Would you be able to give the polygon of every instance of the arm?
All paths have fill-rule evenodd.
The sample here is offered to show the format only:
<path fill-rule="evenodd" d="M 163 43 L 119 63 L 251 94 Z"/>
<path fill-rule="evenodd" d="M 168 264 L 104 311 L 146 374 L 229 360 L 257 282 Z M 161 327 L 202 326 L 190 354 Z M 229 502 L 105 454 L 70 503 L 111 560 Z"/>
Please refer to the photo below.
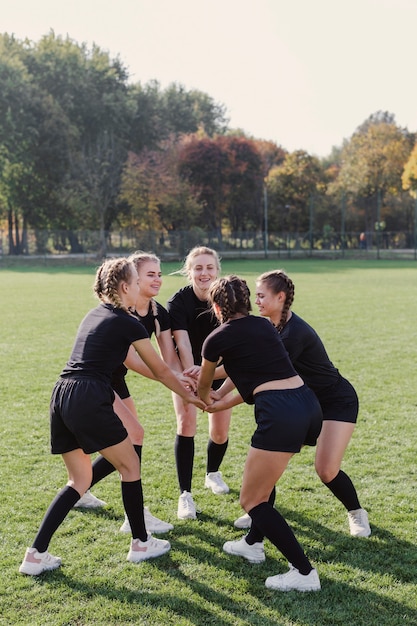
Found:
<path fill-rule="evenodd" d="M 173 335 L 178 351 L 179 357 L 183 371 L 194 366 L 194 361 L 191 344 L 188 332 L 185 330 L 173 330 Z"/>
<path fill-rule="evenodd" d="M 211 404 L 212 400 L 210 396 L 211 387 L 213 380 L 217 363 L 215 362 L 209 361 L 203 357 L 199 376 L 197 388 L 197 392 L 200 398 L 205 401 L 207 406 Z"/>
<path fill-rule="evenodd" d="M 172 337 L 172 333 L 171 330 L 166 330 L 161 332 L 157 338 L 157 342 L 161 357 L 169 366 L 173 371 L 178 372 L 182 372 L 181 362 L 175 349 Z"/>
<path fill-rule="evenodd" d="M 161 358 L 154 349 L 149 338 L 134 341 L 133 346 L 155 377 L 159 381 L 186 401 L 195 405 L 200 408 L 204 408 L 206 404 L 192 393 L 186 390 L 176 376 L 165 362 Z"/>
<path fill-rule="evenodd" d="M 133 346 L 130 346 L 127 356 L 124 362 L 125 366 L 129 369 L 137 373 L 153 380 L 158 380 L 153 373 L 149 368 L 143 361 Z"/>

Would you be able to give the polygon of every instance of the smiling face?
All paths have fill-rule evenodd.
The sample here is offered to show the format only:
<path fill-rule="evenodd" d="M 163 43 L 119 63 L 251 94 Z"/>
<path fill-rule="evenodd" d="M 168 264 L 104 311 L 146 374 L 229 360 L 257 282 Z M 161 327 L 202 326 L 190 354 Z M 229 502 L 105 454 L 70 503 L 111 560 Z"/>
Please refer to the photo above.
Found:
<path fill-rule="evenodd" d="M 207 293 L 210 286 L 217 277 L 218 273 L 218 268 L 215 257 L 209 254 L 202 254 L 194 257 L 189 270 L 189 277 L 194 291 L 200 300 L 207 300 Z"/>
<path fill-rule="evenodd" d="M 282 291 L 275 293 L 267 287 L 266 283 L 259 280 L 256 284 L 255 304 L 257 305 L 260 315 L 264 317 L 269 317 L 273 323 L 280 319 L 285 301 L 285 293 Z"/>
<path fill-rule="evenodd" d="M 151 261 L 145 261 L 141 263 L 138 270 L 139 280 L 140 296 L 147 299 L 153 298 L 158 295 L 162 284 L 162 274 L 159 262 L 150 260 Z"/>

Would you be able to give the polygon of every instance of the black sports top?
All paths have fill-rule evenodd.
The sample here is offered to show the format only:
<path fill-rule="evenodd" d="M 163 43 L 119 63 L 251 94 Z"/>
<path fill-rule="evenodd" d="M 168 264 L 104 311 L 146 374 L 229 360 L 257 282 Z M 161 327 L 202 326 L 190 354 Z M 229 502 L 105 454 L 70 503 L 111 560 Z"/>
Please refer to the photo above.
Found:
<path fill-rule="evenodd" d="M 160 304 L 156 302 L 156 315 L 154 315 L 152 308 L 152 303 L 150 302 L 147 314 L 144 316 L 139 316 L 136 312 L 135 314 L 148 333 L 150 338 L 156 331 L 156 327 L 155 320 L 158 320 L 161 332 L 170 329 L 170 320 L 167 310 Z M 123 363 L 113 372 L 111 382 L 113 389 L 117 392 L 120 397 L 124 398 L 129 396 L 129 392 L 126 385 L 125 378 L 128 370 Z"/>
<path fill-rule="evenodd" d="M 109 383 L 113 372 L 125 359 L 129 348 L 132 342 L 149 337 L 145 327 L 136 318 L 119 308 L 114 307 L 110 304 L 101 303 L 87 314 L 80 324 L 70 358 L 62 372 L 60 377 L 94 377 Z"/>
<path fill-rule="evenodd" d="M 253 391 L 257 386 L 266 382 L 293 377 L 297 374 L 288 356 L 278 332 L 268 320 L 250 315 L 249 316 L 228 321 L 212 332 L 203 343 L 202 356 L 209 361 L 218 363 L 220 356 L 223 360 L 223 364 L 227 373 L 245 402 L 249 404 L 254 404 Z"/>
<path fill-rule="evenodd" d="M 329 358 L 322 341 L 315 330 L 306 322 L 292 311 L 292 315 L 284 327 L 280 334 L 285 347 L 295 368 L 304 381 L 313 391 L 318 392 L 338 382 L 340 374 Z"/>
<path fill-rule="evenodd" d="M 208 302 L 204 301 L 198 299 L 191 285 L 188 285 L 177 292 L 171 297 L 167 304 L 167 308 L 171 319 L 171 327 L 172 331 L 179 330 L 185 330 L 188 332 L 193 354 L 194 364 L 201 365 L 201 351 L 203 343 L 206 338 L 214 329 L 218 327 L 218 322 Z"/>

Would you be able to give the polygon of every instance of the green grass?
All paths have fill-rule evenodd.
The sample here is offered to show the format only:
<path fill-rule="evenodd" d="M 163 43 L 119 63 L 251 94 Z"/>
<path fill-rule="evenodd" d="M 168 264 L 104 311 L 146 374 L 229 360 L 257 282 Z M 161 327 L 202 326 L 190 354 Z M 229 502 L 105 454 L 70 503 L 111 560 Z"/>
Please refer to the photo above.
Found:
<path fill-rule="evenodd" d="M 129 373 L 129 385 L 145 428 L 143 475 L 145 500 L 152 512 L 176 525 L 170 536 L 172 551 L 155 561 L 134 565 L 126 562 L 129 538 L 117 532 L 123 518 L 119 481 L 115 474 L 96 486 L 93 493 L 109 502 L 104 510 L 87 512 L 73 510 L 52 539 L 51 552 L 64 558 L 62 568 L 33 579 L 17 572 L 26 546 L 31 542 L 47 506 L 66 478 L 62 459 L 50 456 L 48 410 L 50 391 L 69 354 L 81 317 L 96 304 L 91 291 L 94 274 L 93 267 L 48 268 L 26 267 L 0 270 L 2 301 L 0 347 L 0 446 L 2 489 L 0 504 L 1 573 L 0 580 L 0 624 L 55 625 L 251 626 L 345 626 L 349 624 L 387 626 L 417 624 L 417 513 L 416 417 L 417 413 L 417 264 L 411 261 L 333 261 L 287 260 L 281 264 L 296 282 L 294 309 L 319 331 L 334 362 L 356 387 L 360 398 L 360 417 L 343 466 L 355 482 L 363 506 L 368 509 L 373 533 L 370 539 L 351 538 L 348 533 L 345 510 L 320 482 L 313 469 L 313 449 L 305 449 L 293 459 L 277 489 L 277 507 L 284 514 L 321 575 L 322 591 L 315 594 L 279 593 L 265 589 L 264 578 L 286 570 L 286 561 L 267 541 L 265 564 L 253 565 L 222 552 L 223 541 L 241 536 L 232 523 L 241 512 L 238 499 L 242 468 L 254 423 L 251 406 L 239 406 L 233 414 L 229 448 L 221 469 L 232 490 L 227 496 L 215 496 L 203 488 L 207 434 L 207 415 L 200 413 L 192 494 L 202 511 L 197 522 L 176 520 L 178 492 L 173 451 L 175 420 L 169 393 L 162 385 Z M 234 272 L 246 277 L 253 292 L 256 275 L 275 266 L 273 261 L 224 261 L 223 274 Z M 160 299 L 162 303 L 185 281 L 181 276 L 168 276 L 179 264 L 163 264 L 164 283 Z"/>

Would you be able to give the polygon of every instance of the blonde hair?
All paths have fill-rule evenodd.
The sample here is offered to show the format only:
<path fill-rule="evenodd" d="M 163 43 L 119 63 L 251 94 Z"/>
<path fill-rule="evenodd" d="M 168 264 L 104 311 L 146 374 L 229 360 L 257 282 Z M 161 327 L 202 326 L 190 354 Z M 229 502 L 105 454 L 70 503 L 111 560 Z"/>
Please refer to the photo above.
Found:
<path fill-rule="evenodd" d="M 285 301 L 281 315 L 280 321 L 276 327 L 278 331 L 281 331 L 284 327 L 287 321 L 288 312 L 294 300 L 295 291 L 295 287 L 293 282 L 285 272 L 284 270 L 273 270 L 264 273 L 258 277 L 256 282 L 259 282 L 265 284 L 267 288 L 275 294 L 275 295 L 281 292 L 285 293 Z"/>
<path fill-rule="evenodd" d="M 217 273 L 219 274 L 221 270 L 220 258 L 218 254 L 215 250 L 205 246 L 197 246 L 190 250 L 185 259 L 182 268 L 176 272 L 172 272 L 172 274 L 180 274 L 190 279 L 191 272 L 194 259 L 198 256 L 203 255 L 209 255 L 213 257 L 216 265 Z"/>
<path fill-rule="evenodd" d="M 129 283 L 132 277 L 134 266 L 132 262 L 125 258 L 107 259 L 97 270 L 93 287 L 93 291 L 100 301 L 109 301 L 114 307 L 122 309 L 129 313 L 131 313 L 127 307 L 123 303 L 119 294 L 119 287 L 122 282 Z"/>
<path fill-rule="evenodd" d="M 245 280 L 235 275 L 231 275 L 226 277 L 217 279 L 212 283 L 209 289 L 208 300 L 211 304 L 216 303 L 220 308 L 221 321 L 226 323 L 235 313 L 240 313 L 247 316 L 251 310 L 250 295 L 250 290 Z"/>
<path fill-rule="evenodd" d="M 152 262 L 160 265 L 161 261 L 155 254 L 142 251 L 138 250 L 131 254 L 128 258 L 129 261 L 133 263 L 139 273 L 140 268 L 144 263 L 148 262 Z M 154 317 L 155 329 L 155 333 L 156 337 L 159 337 L 161 331 L 159 321 L 157 318 L 158 312 L 157 308 L 157 304 L 153 297 L 150 301 L 152 313 Z"/>

